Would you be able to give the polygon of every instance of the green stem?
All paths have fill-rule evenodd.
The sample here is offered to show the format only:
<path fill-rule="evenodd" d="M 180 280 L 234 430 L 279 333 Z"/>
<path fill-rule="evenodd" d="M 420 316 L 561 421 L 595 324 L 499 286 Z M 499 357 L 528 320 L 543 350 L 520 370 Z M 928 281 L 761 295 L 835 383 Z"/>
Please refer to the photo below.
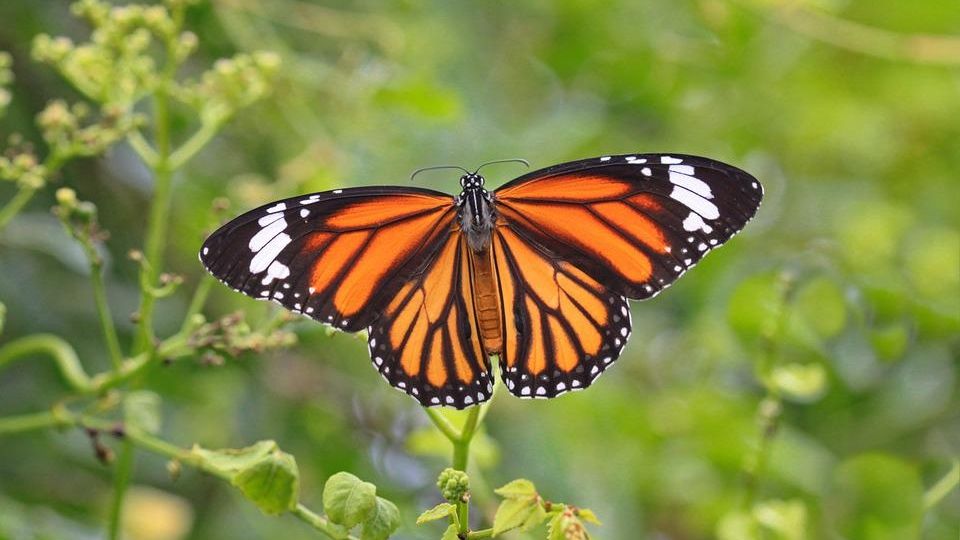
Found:
<path fill-rule="evenodd" d="M 953 464 L 951 468 L 943 478 L 942 478 L 925 493 L 923 499 L 925 511 L 933 508 L 951 492 L 960 485 L 960 460 L 956 460 Z"/>
<path fill-rule="evenodd" d="M 204 275 L 201 279 L 196 288 L 185 315 L 183 323 L 179 332 L 185 334 L 189 332 L 193 324 L 192 320 L 194 316 L 201 312 L 214 283 L 214 279 L 208 275 Z"/>
<path fill-rule="evenodd" d="M 493 535 L 493 528 L 486 528 L 488 529 L 483 529 L 466 533 L 466 538 L 471 539 L 476 539 L 491 538 Z"/>
<path fill-rule="evenodd" d="M 425 413 L 444 436 L 453 443 L 459 438 L 459 434 L 452 424 L 447 418 L 443 416 L 437 408 L 424 408 Z"/>
<path fill-rule="evenodd" d="M 114 372 L 120 373 L 123 363 L 123 354 L 107 299 L 102 269 L 102 262 L 91 242 L 87 248 L 91 271 L 91 279 L 95 302 L 105 340 L 110 357 Z"/>
<path fill-rule="evenodd" d="M 22 415 L 0 418 L 0 436 L 17 433 L 42 429 L 53 428 L 71 424 L 68 420 L 66 421 L 49 410 L 48 412 L 32 413 Z"/>
<path fill-rule="evenodd" d="M 36 192 L 38 188 L 21 186 L 17 192 L 0 211 L 0 231 L 2 231 L 5 227 L 24 207 L 30 200 Z"/>
<path fill-rule="evenodd" d="M 129 485 L 133 470 L 135 449 L 132 439 L 126 438 L 121 443 L 114 476 L 114 487 L 109 520 L 109 532 L 108 539 L 113 540 L 119 540 L 121 533 L 123 504 L 126 491 Z"/>
<path fill-rule="evenodd" d="M 205 146 L 216 134 L 223 125 L 223 121 L 210 121 L 202 124 L 197 131 L 169 156 L 169 163 L 171 170 L 176 170 L 184 165 Z"/>
<path fill-rule="evenodd" d="M 343 538 L 341 532 L 337 530 L 330 524 L 328 520 L 320 516 L 303 505 L 298 503 L 296 507 L 291 512 L 294 516 L 327 535 L 331 538 Z M 354 535 L 345 536 L 347 540 L 358 540 Z"/>
<path fill-rule="evenodd" d="M 454 447 L 453 458 L 453 468 L 465 472 L 468 464 L 469 452 L 470 445 L 477 428 L 480 410 L 479 405 L 470 409 L 467 419 L 457 439 L 451 441 Z"/>
<path fill-rule="evenodd" d="M 17 359 L 36 354 L 50 355 L 67 384 L 74 390 L 84 393 L 89 391 L 93 386 L 90 378 L 84 370 L 75 351 L 70 344 L 58 336 L 50 334 L 33 334 L 12 341 L 0 348 L 0 369 Z"/>

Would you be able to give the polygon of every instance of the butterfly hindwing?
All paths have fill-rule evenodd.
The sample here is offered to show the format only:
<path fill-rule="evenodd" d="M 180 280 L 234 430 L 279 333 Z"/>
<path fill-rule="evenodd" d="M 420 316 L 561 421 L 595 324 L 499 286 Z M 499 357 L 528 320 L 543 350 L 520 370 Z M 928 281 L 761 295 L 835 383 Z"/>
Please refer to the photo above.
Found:
<path fill-rule="evenodd" d="M 672 283 L 710 251 L 738 232 L 757 211 L 762 197 L 762 188 L 757 180 L 742 170 L 710 159 L 685 155 L 637 154 L 595 158 L 563 164 L 524 175 L 497 189 L 495 193 L 500 219 L 525 233 L 557 256 L 575 264 L 592 277 L 629 298 L 642 299 L 651 297 Z"/>
<path fill-rule="evenodd" d="M 631 320 L 627 298 L 591 277 L 570 262 L 561 259 L 525 237 L 523 231 L 505 225 L 498 228 L 493 241 L 495 262 L 502 299 L 504 338 L 500 359 L 502 376 L 508 389 L 515 395 L 525 398 L 548 398 L 587 387 L 619 357 L 630 335 Z"/>
<path fill-rule="evenodd" d="M 375 365 L 389 383 L 412 396 L 424 406 L 442 405 L 462 408 L 487 401 L 493 392 L 489 361 L 481 346 L 474 313 L 474 297 L 471 289 L 467 244 L 458 230 L 429 255 L 415 277 L 406 282 L 368 329 L 368 346 Z"/>
<path fill-rule="evenodd" d="M 370 324 L 382 306 L 400 289 L 414 265 L 428 252 L 449 236 L 456 214 L 451 196 L 429 189 L 387 188 L 355 188 L 305 195 L 272 203 L 246 213 L 225 225 L 208 238 L 201 249 L 200 259 L 213 275 L 229 286 L 254 298 L 275 301 L 292 310 L 346 331 L 360 331 Z"/>

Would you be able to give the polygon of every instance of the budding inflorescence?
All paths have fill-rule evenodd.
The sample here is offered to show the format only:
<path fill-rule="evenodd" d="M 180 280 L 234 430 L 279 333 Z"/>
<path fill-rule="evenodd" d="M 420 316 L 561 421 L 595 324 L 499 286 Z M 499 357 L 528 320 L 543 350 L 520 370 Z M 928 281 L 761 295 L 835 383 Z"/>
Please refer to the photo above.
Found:
<path fill-rule="evenodd" d="M 440 474 L 437 482 L 437 486 L 444 498 L 451 503 L 464 502 L 469 490 L 469 478 L 465 472 L 446 467 Z"/>

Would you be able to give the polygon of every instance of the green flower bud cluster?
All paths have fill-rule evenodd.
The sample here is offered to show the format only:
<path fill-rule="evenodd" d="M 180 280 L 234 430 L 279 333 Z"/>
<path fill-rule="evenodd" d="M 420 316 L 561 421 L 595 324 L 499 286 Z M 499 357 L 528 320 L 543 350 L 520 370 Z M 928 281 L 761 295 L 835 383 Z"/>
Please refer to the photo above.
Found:
<path fill-rule="evenodd" d="M 260 353 L 266 350 L 292 346 L 296 341 L 296 335 L 288 331 L 271 327 L 260 330 L 252 329 L 239 312 L 212 322 L 192 321 L 197 326 L 187 341 L 187 345 L 190 349 L 205 352 L 205 363 L 214 365 L 222 363 L 221 353 L 231 357 L 236 357 L 245 352 L 251 351 Z"/>
<path fill-rule="evenodd" d="M 465 472 L 446 467 L 440 474 L 437 482 L 437 486 L 444 498 L 451 503 L 462 502 L 469 489 L 469 478 Z"/>
<path fill-rule="evenodd" d="M 117 105 L 105 105 L 100 112 L 100 117 L 98 121 L 84 125 L 91 115 L 90 107 L 82 102 L 71 106 L 62 100 L 56 100 L 49 103 L 37 117 L 37 124 L 52 153 L 61 158 L 97 155 L 122 138 L 143 121 L 139 115 L 129 114 Z"/>
<path fill-rule="evenodd" d="M 89 232 L 96 229 L 97 207 L 89 201 L 82 201 L 78 199 L 75 190 L 68 188 L 61 188 L 56 191 L 55 197 L 58 204 L 54 207 L 54 212 L 75 234 L 84 231 Z"/>
<path fill-rule="evenodd" d="M 0 51 L 0 116 L 2 116 L 11 100 L 11 94 L 5 87 L 9 86 L 13 81 L 13 75 L 11 70 L 12 62 L 11 56 L 7 52 Z"/>
<path fill-rule="evenodd" d="M 200 81 L 188 83 L 176 88 L 176 97 L 198 111 L 204 124 L 217 125 L 226 121 L 239 109 L 247 106 L 269 94 L 276 73 L 280 65 L 279 55 L 267 52 L 257 52 L 252 54 L 240 54 L 228 59 L 219 59 L 210 70 L 204 73 Z"/>
<path fill-rule="evenodd" d="M 45 185 L 47 173 L 46 168 L 40 163 L 35 155 L 27 148 L 9 151 L 7 155 L 0 155 L 0 179 L 17 182 L 21 188 L 33 190 L 39 189 Z"/>

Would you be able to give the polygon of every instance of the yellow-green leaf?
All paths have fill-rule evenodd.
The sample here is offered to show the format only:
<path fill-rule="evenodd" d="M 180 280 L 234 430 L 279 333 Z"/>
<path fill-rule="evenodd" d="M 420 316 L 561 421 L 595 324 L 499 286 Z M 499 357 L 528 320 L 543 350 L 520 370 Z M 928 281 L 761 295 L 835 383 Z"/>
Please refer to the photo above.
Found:
<path fill-rule="evenodd" d="M 530 517 L 540 506 L 535 497 L 528 497 L 524 499 L 512 498 L 502 501 L 495 514 L 493 525 L 493 535 L 495 536 L 503 532 L 525 525 Z"/>
<path fill-rule="evenodd" d="M 238 488 L 245 496 L 253 502 L 265 513 L 269 515 L 276 515 L 291 510 L 296 506 L 299 496 L 299 475 L 295 460 L 292 455 L 276 450 L 254 464 L 239 471 L 232 480 L 232 484 Z"/>
<path fill-rule="evenodd" d="M 345 472 L 339 472 L 330 477 L 324 487 L 323 496 L 323 503 L 326 514 L 331 521 L 351 528 L 364 520 L 373 512 L 376 505 L 376 487 L 372 484 L 362 481 L 352 474 Z"/>
<path fill-rule="evenodd" d="M 376 503 L 373 510 L 367 517 L 363 524 L 361 536 L 361 540 L 385 540 L 400 526 L 400 516 L 399 511 L 395 504 L 387 500 L 380 497 L 376 497 Z"/>
<path fill-rule="evenodd" d="M 496 494 L 508 499 L 517 498 L 525 498 L 535 496 L 537 493 L 534 484 L 528 480 L 524 479 L 516 479 L 501 487 L 494 490 Z"/>
<path fill-rule="evenodd" d="M 442 540 L 459 540 L 458 533 L 458 529 L 456 525 L 452 524 L 446 529 L 441 539 Z"/>
<path fill-rule="evenodd" d="M 417 525 L 420 525 L 429 522 L 445 518 L 451 515 L 456 509 L 455 505 L 447 502 L 438 504 L 434 507 L 423 512 L 416 520 Z"/>

